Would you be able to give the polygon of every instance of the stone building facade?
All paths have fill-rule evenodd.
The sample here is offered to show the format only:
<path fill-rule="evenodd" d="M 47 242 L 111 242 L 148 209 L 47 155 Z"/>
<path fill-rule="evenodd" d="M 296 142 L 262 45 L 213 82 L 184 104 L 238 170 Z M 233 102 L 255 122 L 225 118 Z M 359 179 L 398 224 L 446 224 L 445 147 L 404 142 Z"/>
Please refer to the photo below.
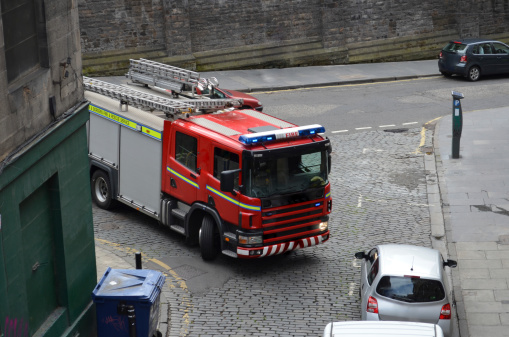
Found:
<path fill-rule="evenodd" d="M 92 336 L 96 334 L 96 318 L 91 293 L 97 283 L 87 148 L 86 123 L 89 117 L 88 104 L 84 99 L 81 71 L 82 65 L 77 0 L 0 0 L 0 163 L 0 336 Z"/>
<path fill-rule="evenodd" d="M 425 59 L 436 57 L 440 48 L 450 39 L 461 37 L 491 37 L 505 40 L 509 39 L 509 0 L 501 0 L 294 0 L 289 1 L 267 0 L 242 1 L 238 0 L 137 0 L 79 0 L 79 8 L 84 68 L 85 73 L 92 74 L 122 73 L 127 67 L 129 58 L 149 58 L 202 71 L 211 70 L 268 67 L 279 67 Z"/>

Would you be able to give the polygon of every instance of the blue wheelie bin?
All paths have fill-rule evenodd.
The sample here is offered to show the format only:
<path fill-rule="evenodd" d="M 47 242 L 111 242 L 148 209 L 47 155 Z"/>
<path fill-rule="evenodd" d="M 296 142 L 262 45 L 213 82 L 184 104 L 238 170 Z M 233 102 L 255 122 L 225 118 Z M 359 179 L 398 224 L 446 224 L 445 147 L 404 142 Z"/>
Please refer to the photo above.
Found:
<path fill-rule="evenodd" d="M 166 278 L 161 272 L 145 269 L 126 270 L 108 268 L 103 276 L 93 291 L 92 298 L 96 306 L 97 320 L 97 337 L 152 337 L 158 335 L 157 326 L 159 317 L 160 297 L 161 290 Z"/>

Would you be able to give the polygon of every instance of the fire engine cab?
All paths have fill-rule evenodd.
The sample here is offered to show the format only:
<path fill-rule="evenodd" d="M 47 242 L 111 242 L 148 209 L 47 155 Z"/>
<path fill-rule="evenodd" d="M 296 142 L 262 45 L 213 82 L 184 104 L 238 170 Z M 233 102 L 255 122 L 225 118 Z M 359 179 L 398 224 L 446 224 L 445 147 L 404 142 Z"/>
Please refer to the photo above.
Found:
<path fill-rule="evenodd" d="M 320 125 L 298 126 L 255 110 L 238 110 L 243 102 L 236 100 L 193 100 L 182 102 L 85 77 L 86 98 L 90 101 L 89 150 L 92 198 L 100 208 L 108 209 L 118 202 L 135 208 L 185 236 L 189 244 L 199 244 L 202 258 L 210 261 L 220 253 L 237 258 L 259 258 L 325 243 L 329 239 L 328 218 L 332 205 L 329 179 L 331 147 L 330 141 L 321 135 L 326 130 Z"/>

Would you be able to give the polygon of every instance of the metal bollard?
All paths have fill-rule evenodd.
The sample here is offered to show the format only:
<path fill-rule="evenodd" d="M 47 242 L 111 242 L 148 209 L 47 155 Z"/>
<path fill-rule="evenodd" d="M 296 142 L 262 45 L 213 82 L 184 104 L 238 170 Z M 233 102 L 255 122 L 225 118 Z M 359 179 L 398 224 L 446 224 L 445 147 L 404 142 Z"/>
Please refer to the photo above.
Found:
<path fill-rule="evenodd" d="M 460 141 L 462 130 L 463 123 L 462 118 L 462 109 L 460 100 L 465 97 L 463 94 L 458 92 L 452 91 L 453 101 L 452 127 L 453 136 L 452 141 L 452 158 L 456 159 L 459 158 L 460 146 Z"/>
<path fill-rule="evenodd" d="M 136 269 L 142 269 L 142 263 L 141 254 L 140 252 L 136 252 L 135 255 L 135 259 Z"/>

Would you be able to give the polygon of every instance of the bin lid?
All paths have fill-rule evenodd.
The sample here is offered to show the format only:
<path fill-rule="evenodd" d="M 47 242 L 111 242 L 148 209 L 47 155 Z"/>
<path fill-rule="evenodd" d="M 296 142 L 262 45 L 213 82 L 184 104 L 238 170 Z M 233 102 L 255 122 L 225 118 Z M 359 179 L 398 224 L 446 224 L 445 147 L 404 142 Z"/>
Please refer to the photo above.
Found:
<path fill-rule="evenodd" d="M 159 293 L 164 282 L 165 278 L 161 272 L 147 269 L 136 269 L 132 270 L 126 269 L 111 269 L 109 266 L 105 273 L 95 288 L 92 295 L 93 299 L 106 298 L 112 298 L 128 300 L 149 300 L 153 299 L 154 292 Z"/>

